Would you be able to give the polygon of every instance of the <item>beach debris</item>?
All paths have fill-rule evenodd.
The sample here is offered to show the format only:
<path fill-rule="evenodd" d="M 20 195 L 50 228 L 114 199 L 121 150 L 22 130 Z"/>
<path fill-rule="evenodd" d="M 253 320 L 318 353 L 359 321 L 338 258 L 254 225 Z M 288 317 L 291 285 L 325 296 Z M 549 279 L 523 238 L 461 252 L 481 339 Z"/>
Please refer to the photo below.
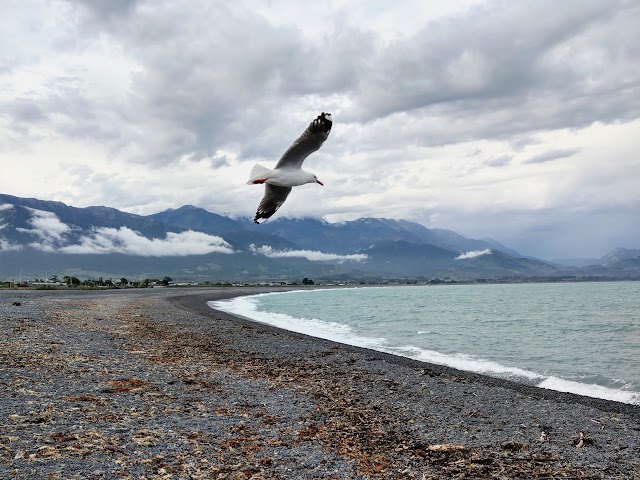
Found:
<path fill-rule="evenodd" d="M 591 445 L 595 445 L 595 441 L 587 434 L 583 432 L 579 432 L 578 436 L 574 439 L 574 446 L 577 448 L 582 448 L 585 446 Z"/>
<path fill-rule="evenodd" d="M 525 444 L 521 442 L 514 440 L 510 440 L 506 441 L 501 444 L 501 448 L 504 450 L 515 451 L 525 451 L 529 449 L 529 447 Z"/>
<path fill-rule="evenodd" d="M 13 422 L 16 423 L 24 423 L 27 417 L 16 414 L 12 414 L 7 417 Z"/>
<path fill-rule="evenodd" d="M 627 434 L 627 417 L 621 415 L 563 424 L 550 423 L 563 413 L 545 415 L 546 424 L 498 410 L 486 399 L 471 399 L 467 385 L 457 390 L 452 377 L 406 372 L 407 377 L 393 377 L 387 368 L 376 369 L 354 359 L 363 358 L 328 347 L 311 356 L 305 348 L 300 353 L 263 351 L 273 344 L 239 326 L 240 337 L 207 335 L 152 320 L 160 313 L 136 317 L 112 304 L 113 296 L 90 305 L 83 299 L 74 300 L 42 322 L 24 322 L 22 311 L 8 308 L 0 333 L 0 360 L 17 372 L 1 390 L 22 402 L 8 403 L 0 421 L 0 464 L 16 478 L 28 468 L 36 473 L 28 478 L 59 478 L 61 465 L 74 465 L 85 477 L 256 480 L 275 478 L 296 478 L 293 469 L 301 469 L 298 478 L 413 478 L 425 480 L 488 478 L 633 478 L 640 464 L 631 453 L 637 446 L 635 431 Z M 598 441 L 599 453 L 584 466 L 585 447 L 600 429 L 604 421 L 614 442 Z M 458 409 L 450 411 L 446 391 L 457 391 Z M 113 347 L 109 355 L 94 355 L 104 348 L 105 337 Z M 614 459 L 600 465 L 600 453 Z M 295 459 L 290 451 L 311 453 Z M 468 436 L 463 440 L 454 433 L 460 429 Z M 143 349 L 147 354 L 130 355 Z M 337 473 L 322 477 L 330 469 Z"/>
<path fill-rule="evenodd" d="M 427 447 L 428 451 L 441 452 L 447 452 L 464 451 L 468 449 L 464 445 L 456 444 L 434 444 Z"/>
<path fill-rule="evenodd" d="M 135 443 L 140 446 L 152 446 L 157 443 L 158 433 L 151 429 L 144 428 L 134 434 L 132 438 Z"/>
<path fill-rule="evenodd" d="M 143 390 L 149 388 L 151 384 L 147 381 L 134 378 L 128 379 L 110 380 L 106 381 L 111 385 L 111 388 L 103 389 L 103 393 L 121 393 L 137 391 Z"/>

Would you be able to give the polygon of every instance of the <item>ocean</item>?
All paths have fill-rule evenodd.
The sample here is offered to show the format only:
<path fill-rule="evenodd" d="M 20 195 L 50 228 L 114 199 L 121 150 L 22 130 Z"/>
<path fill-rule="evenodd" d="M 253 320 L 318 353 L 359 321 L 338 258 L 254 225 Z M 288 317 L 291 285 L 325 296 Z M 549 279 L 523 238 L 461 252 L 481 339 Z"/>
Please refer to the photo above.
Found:
<path fill-rule="evenodd" d="M 211 302 L 211 307 L 285 329 L 335 341 L 550 389 L 640 405 L 640 282 L 581 282 L 577 283 L 544 283 L 343 288 L 270 293 Z"/>

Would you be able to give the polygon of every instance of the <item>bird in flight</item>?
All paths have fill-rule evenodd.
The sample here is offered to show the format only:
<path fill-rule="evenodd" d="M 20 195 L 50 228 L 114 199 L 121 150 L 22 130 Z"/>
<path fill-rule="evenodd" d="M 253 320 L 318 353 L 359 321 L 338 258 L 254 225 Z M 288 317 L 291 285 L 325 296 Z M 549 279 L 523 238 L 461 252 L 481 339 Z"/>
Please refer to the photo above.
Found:
<path fill-rule="evenodd" d="M 248 184 L 265 184 L 265 193 L 259 205 L 254 219 L 254 223 L 260 223 L 258 219 L 268 219 L 282 206 L 294 186 L 310 183 L 324 184 L 312 173 L 302 170 L 302 165 L 305 159 L 312 153 L 318 150 L 328 137 L 332 126 L 332 114 L 322 112 L 308 127 L 302 134 L 286 151 L 280 159 L 274 169 L 269 169 L 257 164 L 251 170 Z"/>

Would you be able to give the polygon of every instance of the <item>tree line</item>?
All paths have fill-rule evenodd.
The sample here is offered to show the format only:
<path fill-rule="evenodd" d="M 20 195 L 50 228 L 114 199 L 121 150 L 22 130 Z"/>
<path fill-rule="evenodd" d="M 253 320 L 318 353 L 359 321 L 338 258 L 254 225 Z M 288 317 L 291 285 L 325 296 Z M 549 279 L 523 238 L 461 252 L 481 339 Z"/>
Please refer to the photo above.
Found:
<path fill-rule="evenodd" d="M 99 277 L 96 279 L 92 279 L 80 280 L 79 277 L 66 275 L 59 279 L 57 275 L 54 275 L 50 278 L 48 283 L 63 283 L 70 287 L 76 287 L 80 286 L 89 287 L 108 287 L 112 288 L 123 287 L 149 287 L 155 285 L 160 285 L 167 286 L 174 280 L 170 277 L 166 276 L 161 279 L 153 278 L 147 278 L 141 281 L 136 280 L 131 281 L 124 277 L 114 280 L 110 278 L 106 279 Z"/>

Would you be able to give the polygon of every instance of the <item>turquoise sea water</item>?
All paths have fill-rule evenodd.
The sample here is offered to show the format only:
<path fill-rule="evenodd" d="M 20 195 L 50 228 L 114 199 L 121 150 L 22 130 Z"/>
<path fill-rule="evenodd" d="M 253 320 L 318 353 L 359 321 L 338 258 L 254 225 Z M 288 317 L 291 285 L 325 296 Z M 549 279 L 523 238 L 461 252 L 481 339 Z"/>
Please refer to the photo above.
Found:
<path fill-rule="evenodd" d="M 595 283 L 558 283 L 375 287 L 302 291 L 266 294 L 209 303 L 212 307 L 286 329 L 350 344 L 556 390 L 630 403 L 640 404 L 640 282 L 599 282 Z"/>

